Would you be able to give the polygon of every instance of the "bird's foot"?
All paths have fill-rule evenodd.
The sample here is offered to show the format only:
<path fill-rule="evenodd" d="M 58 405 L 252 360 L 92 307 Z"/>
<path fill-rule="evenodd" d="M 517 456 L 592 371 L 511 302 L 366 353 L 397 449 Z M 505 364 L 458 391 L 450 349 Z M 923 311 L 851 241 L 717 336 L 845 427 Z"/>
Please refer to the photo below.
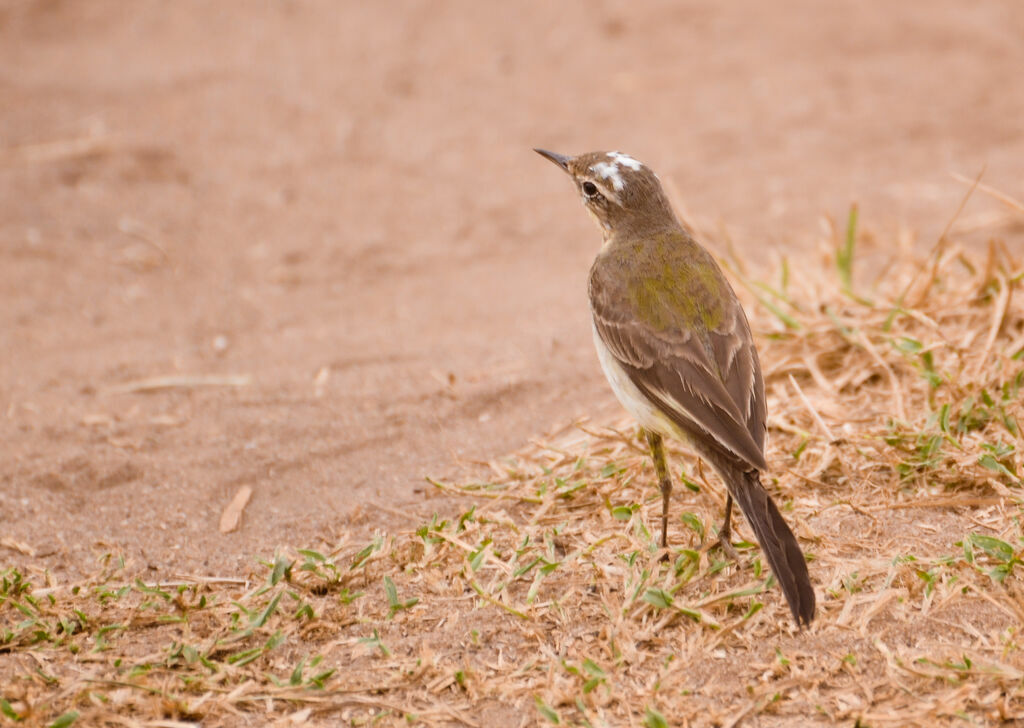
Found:
<path fill-rule="evenodd" d="M 730 531 L 723 531 L 718 534 L 717 546 L 729 557 L 738 564 L 740 562 L 740 558 L 739 554 L 731 542 L 731 535 Z"/>
<path fill-rule="evenodd" d="M 667 540 L 663 537 L 660 550 L 661 553 L 658 560 L 663 563 L 670 561 L 673 555 L 671 550 L 668 545 Z"/>

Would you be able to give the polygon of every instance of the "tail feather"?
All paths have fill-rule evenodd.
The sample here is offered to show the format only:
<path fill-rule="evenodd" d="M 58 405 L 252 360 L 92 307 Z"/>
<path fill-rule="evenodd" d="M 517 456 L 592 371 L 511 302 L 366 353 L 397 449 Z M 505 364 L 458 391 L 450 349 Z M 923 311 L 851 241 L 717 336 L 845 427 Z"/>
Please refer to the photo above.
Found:
<path fill-rule="evenodd" d="M 816 597 L 810 581 L 806 560 L 792 532 L 772 499 L 761 483 L 757 471 L 743 471 L 735 467 L 729 467 L 723 474 L 730 492 L 751 526 L 788 603 L 795 620 L 799 626 L 809 625 L 815 614 Z"/>

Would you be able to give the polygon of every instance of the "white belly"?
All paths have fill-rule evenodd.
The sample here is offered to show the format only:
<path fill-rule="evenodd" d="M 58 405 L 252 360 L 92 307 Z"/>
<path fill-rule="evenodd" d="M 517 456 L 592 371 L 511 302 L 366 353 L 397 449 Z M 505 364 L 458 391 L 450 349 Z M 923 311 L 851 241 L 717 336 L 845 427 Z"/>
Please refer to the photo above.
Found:
<path fill-rule="evenodd" d="M 593 326 L 593 337 L 602 368 L 617 398 L 623 406 L 638 422 L 644 428 L 666 436 L 685 439 L 677 427 L 654 406 L 632 381 L 627 373 L 602 340 L 595 326 Z"/>

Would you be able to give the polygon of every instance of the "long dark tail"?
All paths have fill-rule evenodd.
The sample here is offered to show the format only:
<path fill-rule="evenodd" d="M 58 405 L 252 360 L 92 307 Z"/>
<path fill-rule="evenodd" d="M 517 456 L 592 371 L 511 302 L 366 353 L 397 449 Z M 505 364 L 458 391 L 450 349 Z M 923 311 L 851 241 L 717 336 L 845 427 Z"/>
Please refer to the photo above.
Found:
<path fill-rule="evenodd" d="M 723 477 L 730 492 L 750 524 L 788 603 L 794 618 L 799 626 L 809 625 L 814 616 L 816 599 L 810 580 L 805 559 L 795 537 L 770 496 L 761 483 L 757 470 L 745 471 L 733 464 L 714 457 L 712 463 Z"/>

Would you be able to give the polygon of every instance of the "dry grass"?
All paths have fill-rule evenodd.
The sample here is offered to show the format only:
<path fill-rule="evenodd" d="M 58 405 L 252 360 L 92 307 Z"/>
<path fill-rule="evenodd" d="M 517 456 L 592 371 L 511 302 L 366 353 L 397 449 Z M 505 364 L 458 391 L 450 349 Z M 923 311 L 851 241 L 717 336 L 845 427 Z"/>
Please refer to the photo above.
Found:
<path fill-rule="evenodd" d="M 781 266 L 776 287 L 744 281 L 764 366 L 769 398 L 771 488 L 805 548 L 819 595 L 819 613 L 810 630 L 798 631 L 755 546 L 741 544 L 742 564 L 731 563 L 711 545 L 724 502 L 722 487 L 691 460 L 675 455 L 687 472 L 673 504 L 671 560 L 660 561 L 655 531 L 660 503 L 650 462 L 633 431 L 576 426 L 495 464 L 492 482 L 434 485 L 460 499 L 462 511 L 407 532 L 381 534 L 371 542 L 276 554 L 250 579 L 139 582 L 115 555 L 93 578 L 78 584 L 54 583 L 29 562 L 6 570 L 0 588 L 0 714 L 32 724 L 125 725 L 535 725 L 934 725 L 1024 720 L 1024 657 L 1016 642 L 1023 615 L 1020 430 L 1024 310 L 1018 296 L 1023 270 L 997 242 L 974 254 L 944 239 L 925 260 L 902 256 L 879 268 L 878 283 L 855 285 L 852 268 L 855 245 L 869 243 L 852 214 L 847 230 L 836 236 L 828 264 L 797 272 Z"/>

